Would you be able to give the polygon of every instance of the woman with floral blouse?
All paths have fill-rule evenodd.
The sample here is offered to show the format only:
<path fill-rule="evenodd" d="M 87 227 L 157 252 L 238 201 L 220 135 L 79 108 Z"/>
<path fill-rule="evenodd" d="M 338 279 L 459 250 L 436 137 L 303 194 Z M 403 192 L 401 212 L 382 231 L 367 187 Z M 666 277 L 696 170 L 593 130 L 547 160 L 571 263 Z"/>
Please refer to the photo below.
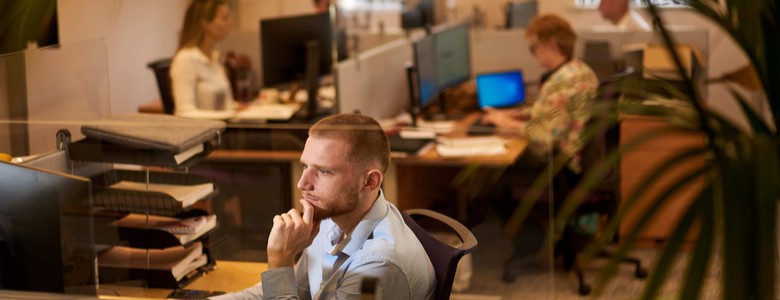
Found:
<path fill-rule="evenodd" d="M 556 149 L 573 157 L 569 165 L 572 172 L 580 173 L 580 160 L 579 153 L 583 146 L 581 138 L 585 125 L 590 117 L 591 103 L 596 94 L 598 83 L 596 75 L 584 62 L 573 58 L 576 36 L 568 22 L 557 15 L 550 14 L 538 16 L 532 20 L 527 29 L 525 35 L 530 45 L 529 49 L 544 68 L 550 70 L 543 76 L 537 99 L 532 105 L 521 109 L 507 109 L 501 110 L 488 108 L 482 119 L 483 123 L 494 124 L 503 131 L 510 130 L 518 132 L 530 140 L 528 155 L 537 156 L 543 160 L 548 152 Z"/>

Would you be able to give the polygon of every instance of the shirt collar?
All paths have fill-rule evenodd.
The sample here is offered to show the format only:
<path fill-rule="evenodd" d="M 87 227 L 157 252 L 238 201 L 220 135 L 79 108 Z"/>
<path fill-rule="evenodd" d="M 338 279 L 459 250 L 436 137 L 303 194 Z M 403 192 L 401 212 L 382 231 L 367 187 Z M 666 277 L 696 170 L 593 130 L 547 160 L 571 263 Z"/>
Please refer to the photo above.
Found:
<path fill-rule="evenodd" d="M 380 188 L 378 197 L 370 209 L 363 218 L 351 232 L 346 234 L 342 233 L 340 229 L 336 226 L 327 234 L 330 242 L 331 235 L 337 241 L 340 235 L 344 238 L 329 251 L 332 256 L 342 252 L 350 256 L 362 248 L 365 241 L 369 239 L 377 225 L 385 218 L 388 208 L 387 202 Z"/>

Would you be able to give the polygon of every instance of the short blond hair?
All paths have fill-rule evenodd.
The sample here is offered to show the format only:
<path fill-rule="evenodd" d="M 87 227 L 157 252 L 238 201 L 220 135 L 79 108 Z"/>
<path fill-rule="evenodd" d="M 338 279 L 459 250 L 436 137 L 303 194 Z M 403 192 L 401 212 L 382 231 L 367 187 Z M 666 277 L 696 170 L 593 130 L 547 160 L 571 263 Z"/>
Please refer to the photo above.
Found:
<path fill-rule="evenodd" d="M 568 21 L 556 14 L 545 14 L 534 17 L 529 24 L 525 33 L 526 37 L 536 36 L 541 42 L 546 43 L 550 41 L 555 41 L 562 55 L 563 55 L 568 59 L 572 59 L 576 40 L 576 35 Z"/>
<path fill-rule="evenodd" d="M 335 139 L 347 142 L 349 147 L 348 158 L 350 162 L 362 168 L 370 167 L 374 164 L 382 173 L 386 172 L 388 166 L 390 162 L 390 149 L 388 139 L 379 123 L 372 118 L 364 115 L 350 113 L 348 114 L 338 114 L 329 116 L 319 121 L 310 128 L 308 133 L 310 137 L 318 138 Z"/>

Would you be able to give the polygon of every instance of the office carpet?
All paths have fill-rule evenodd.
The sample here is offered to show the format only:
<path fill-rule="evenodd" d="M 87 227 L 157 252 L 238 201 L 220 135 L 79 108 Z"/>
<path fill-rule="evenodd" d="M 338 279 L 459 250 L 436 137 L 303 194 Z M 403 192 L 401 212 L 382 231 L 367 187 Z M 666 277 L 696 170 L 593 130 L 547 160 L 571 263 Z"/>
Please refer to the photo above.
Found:
<path fill-rule="evenodd" d="M 494 215 L 486 212 L 486 220 L 472 229 L 480 243 L 473 257 L 473 273 L 469 289 L 453 295 L 453 299 L 475 300 L 514 299 L 635 299 L 642 293 L 646 280 L 634 278 L 634 269 L 632 265 L 623 264 L 617 274 L 600 296 L 581 297 L 577 291 L 577 278 L 574 272 L 566 272 L 559 266 L 554 269 L 554 273 L 542 262 L 534 261 L 520 271 L 513 283 L 505 283 L 502 279 L 504 266 L 512 251 L 511 240 L 501 236 L 501 221 Z M 662 290 L 661 299 L 676 299 L 684 277 L 688 253 L 682 253 Z M 700 299 L 718 299 L 720 292 L 720 279 L 719 260 L 717 256 L 715 264 L 711 269 L 705 281 Z M 631 255 L 641 259 L 644 266 L 650 269 L 658 251 L 654 249 L 636 249 L 631 251 Z M 586 271 L 586 281 L 594 284 L 605 261 L 594 261 Z"/>

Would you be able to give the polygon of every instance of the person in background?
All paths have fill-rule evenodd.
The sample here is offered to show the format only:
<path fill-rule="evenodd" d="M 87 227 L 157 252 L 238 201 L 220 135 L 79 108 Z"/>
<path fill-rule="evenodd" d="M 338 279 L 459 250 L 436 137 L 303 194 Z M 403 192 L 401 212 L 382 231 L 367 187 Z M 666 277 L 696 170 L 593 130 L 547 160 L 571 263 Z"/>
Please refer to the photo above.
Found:
<path fill-rule="evenodd" d="M 183 117 L 217 119 L 225 119 L 233 116 L 236 107 L 231 91 L 231 86 L 224 69 L 224 65 L 220 60 L 220 54 L 215 46 L 229 35 L 232 25 L 232 21 L 226 0 L 193 0 L 186 11 L 177 51 L 172 61 L 170 72 L 175 109 L 174 115 Z"/>
<path fill-rule="evenodd" d="M 536 99 L 529 107 L 510 109 L 501 109 L 485 108 L 485 114 L 482 118 L 483 123 L 494 124 L 500 132 L 507 132 L 524 136 L 529 140 L 529 144 L 516 163 L 510 166 L 502 175 L 492 193 L 499 193 L 491 196 L 497 213 L 504 221 L 508 221 L 518 204 L 516 200 L 510 196 L 515 188 L 527 189 L 548 165 L 549 159 L 555 153 L 563 152 L 571 158 L 562 171 L 564 176 L 575 180 L 580 176 L 581 166 L 580 150 L 584 147 L 583 132 L 591 114 L 591 104 L 597 92 L 598 82 L 596 75 L 584 62 L 573 58 L 576 35 L 567 21 L 556 15 L 549 14 L 536 16 L 528 25 L 525 34 L 530 50 L 538 62 L 548 71 L 542 75 L 541 86 Z M 548 252 L 542 251 L 546 234 L 546 212 L 537 212 L 526 219 L 520 231 L 515 235 L 514 248 L 511 260 L 506 266 L 524 266 L 538 262 L 541 254 Z"/>
<path fill-rule="evenodd" d="M 432 299 L 436 280 L 432 265 L 424 249 L 412 231 L 406 226 L 398 209 L 385 199 L 380 187 L 390 160 L 389 142 L 380 125 L 372 118 L 357 114 L 339 114 L 324 118 L 311 127 L 300 161 L 304 169 L 297 186 L 302 192 L 302 213 L 296 208 L 275 217 L 267 245 L 268 270 L 262 273 L 262 283 L 236 293 L 217 296 L 210 299 L 360 299 L 361 281 L 366 276 L 378 278 L 381 299 Z"/>
<path fill-rule="evenodd" d="M 547 153 L 555 149 L 573 157 L 568 167 L 575 173 L 579 173 L 579 152 L 583 146 L 581 138 L 585 125 L 590 117 L 591 100 L 595 97 L 598 84 L 598 80 L 594 72 L 583 62 L 573 58 L 576 35 L 567 21 L 559 16 L 552 14 L 536 16 L 526 29 L 525 37 L 530 45 L 529 49 L 542 67 L 548 70 L 542 77 L 540 89 L 535 102 L 530 106 L 520 109 L 507 109 L 503 110 L 487 108 L 481 122 L 495 125 L 501 130 L 518 132 L 528 138 L 530 142 L 528 154 L 535 156 L 537 161 L 546 161 Z"/>
<path fill-rule="evenodd" d="M 602 18 L 609 21 L 621 30 L 632 31 L 652 31 L 652 28 L 648 22 L 638 13 L 634 10 L 630 0 L 601 0 L 598 9 L 601 14 Z"/>
<path fill-rule="evenodd" d="M 313 0 L 315 6 L 316 12 L 323 12 L 328 11 L 329 5 L 331 1 L 329 0 Z"/>

